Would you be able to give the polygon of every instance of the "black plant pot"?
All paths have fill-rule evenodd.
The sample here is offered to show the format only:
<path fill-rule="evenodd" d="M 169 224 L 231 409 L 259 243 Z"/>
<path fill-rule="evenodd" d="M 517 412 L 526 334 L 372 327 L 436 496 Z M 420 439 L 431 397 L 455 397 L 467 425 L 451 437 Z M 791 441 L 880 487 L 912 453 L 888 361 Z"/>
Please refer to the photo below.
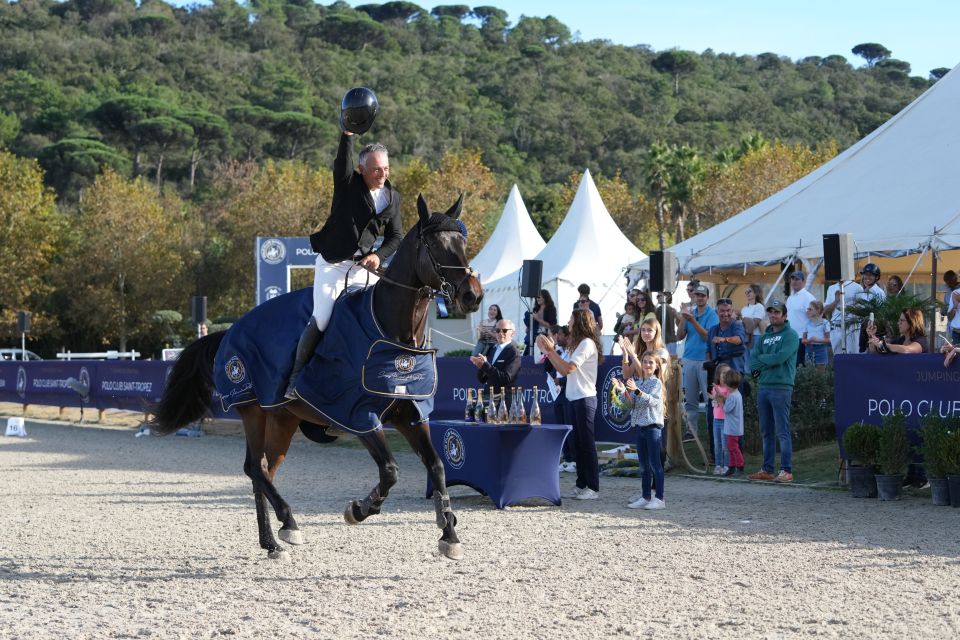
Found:
<path fill-rule="evenodd" d="M 881 501 L 890 501 L 902 499 L 902 486 L 904 478 L 904 474 L 882 475 L 877 474 L 875 478 L 877 488 L 878 496 Z"/>
<path fill-rule="evenodd" d="M 858 498 L 877 498 L 877 484 L 875 478 L 873 467 L 858 466 L 850 465 L 847 469 L 847 475 L 850 488 L 853 497 Z"/>
<path fill-rule="evenodd" d="M 947 478 L 929 477 L 928 479 L 931 489 L 932 504 L 936 506 L 950 506 L 950 498 L 949 483 Z"/>
<path fill-rule="evenodd" d="M 960 474 L 956 475 L 947 474 L 947 480 L 949 485 L 950 503 L 951 506 L 960 508 Z"/>

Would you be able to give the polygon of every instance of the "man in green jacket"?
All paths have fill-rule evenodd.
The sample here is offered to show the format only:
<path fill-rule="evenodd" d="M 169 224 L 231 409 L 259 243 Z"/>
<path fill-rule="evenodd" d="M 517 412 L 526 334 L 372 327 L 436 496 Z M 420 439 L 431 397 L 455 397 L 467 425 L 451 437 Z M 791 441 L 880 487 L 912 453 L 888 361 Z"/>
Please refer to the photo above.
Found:
<path fill-rule="evenodd" d="M 796 360 L 800 342 L 799 337 L 786 319 L 786 306 L 779 300 L 772 300 L 766 308 L 770 325 L 752 350 L 750 362 L 753 375 L 759 381 L 758 408 L 763 450 L 763 465 L 760 471 L 749 476 L 750 480 L 772 481 L 786 483 L 793 482 L 792 465 L 792 438 L 790 426 L 790 410 L 796 370 Z M 773 476 L 776 445 L 779 440 L 781 455 L 780 474 Z"/>

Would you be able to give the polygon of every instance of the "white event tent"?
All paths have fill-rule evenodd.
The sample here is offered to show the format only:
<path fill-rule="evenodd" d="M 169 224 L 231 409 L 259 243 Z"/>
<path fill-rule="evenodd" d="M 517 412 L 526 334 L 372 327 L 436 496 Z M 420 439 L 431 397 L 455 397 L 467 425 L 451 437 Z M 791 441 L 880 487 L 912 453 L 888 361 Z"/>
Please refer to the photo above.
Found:
<path fill-rule="evenodd" d="M 939 253 L 939 270 L 958 267 L 960 254 L 953 252 L 960 247 L 960 181 L 956 170 L 960 159 L 960 65 L 879 128 L 813 172 L 765 200 L 735 216 L 670 248 L 678 256 L 681 276 L 696 276 L 711 282 L 727 283 L 771 281 L 779 276 L 780 263 L 801 259 L 816 265 L 823 254 L 822 235 L 834 233 L 853 233 L 858 262 L 874 261 L 880 265 L 884 272 L 930 276 L 933 267 L 931 254 Z M 634 278 L 649 267 L 646 259 L 628 267 Z"/>
<path fill-rule="evenodd" d="M 497 225 L 484 246 L 471 262 L 471 266 L 480 273 L 481 283 L 485 285 L 519 269 L 524 259 L 531 259 L 539 253 L 546 244 L 534 225 L 523 202 L 516 183 L 511 189 Z"/>
<path fill-rule="evenodd" d="M 591 298 L 600 305 L 604 323 L 604 333 L 611 335 L 617 312 L 622 312 L 626 294 L 625 265 L 645 257 L 643 253 L 627 239 L 614 222 L 602 201 L 589 171 L 585 171 L 573 201 L 562 223 L 548 243 L 533 259 L 543 261 L 542 288 L 549 291 L 557 305 L 559 322 L 565 323 L 578 296 L 577 286 L 584 282 L 591 287 Z M 474 315 L 474 327 L 486 314 L 486 307 L 493 303 L 500 305 L 503 315 L 517 324 L 518 333 L 523 331 L 522 319 L 528 303 L 532 308 L 532 300 L 520 300 L 520 283 L 520 268 L 486 284 L 483 308 Z"/>

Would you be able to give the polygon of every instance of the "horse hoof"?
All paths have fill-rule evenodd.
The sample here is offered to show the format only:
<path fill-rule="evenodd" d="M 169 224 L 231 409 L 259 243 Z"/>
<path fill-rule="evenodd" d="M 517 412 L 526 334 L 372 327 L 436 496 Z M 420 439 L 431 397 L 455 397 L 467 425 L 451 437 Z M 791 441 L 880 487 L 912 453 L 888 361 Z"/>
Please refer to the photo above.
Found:
<path fill-rule="evenodd" d="M 286 561 L 287 562 L 291 561 L 291 556 L 286 550 L 280 549 L 268 551 L 268 558 L 272 560 Z"/>
<path fill-rule="evenodd" d="M 349 502 L 345 510 L 343 515 L 345 520 L 348 525 L 357 525 L 361 522 L 355 518 L 353 512 L 353 502 Z"/>
<path fill-rule="evenodd" d="M 464 556 L 463 548 L 461 543 L 448 543 L 440 539 L 439 544 L 439 550 L 442 555 L 453 560 L 461 560 Z"/>
<path fill-rule="evenodd" d="M 280 539 L 285 542 L 292 545 L 301 545 L 305 543 L 303 534 L 300 530 L 294 529 L 279 529 L 279 535 Z"/>

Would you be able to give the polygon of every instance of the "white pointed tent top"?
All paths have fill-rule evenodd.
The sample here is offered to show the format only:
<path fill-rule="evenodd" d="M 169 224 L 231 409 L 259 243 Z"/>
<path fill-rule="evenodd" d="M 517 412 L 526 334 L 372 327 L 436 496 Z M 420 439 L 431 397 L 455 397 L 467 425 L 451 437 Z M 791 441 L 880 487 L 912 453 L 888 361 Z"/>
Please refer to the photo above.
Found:
<path fill-rule="evenodd" d="M 562 223 L 548 243 L 535 258 L 543 261 L 543 274 L 574 283 L 586 282 L 591 283 L 592 275 L 602 271 L 609 271 L 611 266 L 618 268 L 637 260 L 646 257 L 620 230 L 606 209 L 589 171 L 586 170 L 567 214 Z M 612 280 L 605 273 L 602 281 Z"/>
<path fill-rule="evenodd" d="M 509 194 L 501 216 L 493 232 L 484 246 L 471 262 L 473 268 L 480 272 L 482 285 L 490 282 L 519 269 L 524 259 L 532 259 L 544 248 L 545 243 L 533 223 L 523 202 L 516 184 L 514 184 Z"/>

